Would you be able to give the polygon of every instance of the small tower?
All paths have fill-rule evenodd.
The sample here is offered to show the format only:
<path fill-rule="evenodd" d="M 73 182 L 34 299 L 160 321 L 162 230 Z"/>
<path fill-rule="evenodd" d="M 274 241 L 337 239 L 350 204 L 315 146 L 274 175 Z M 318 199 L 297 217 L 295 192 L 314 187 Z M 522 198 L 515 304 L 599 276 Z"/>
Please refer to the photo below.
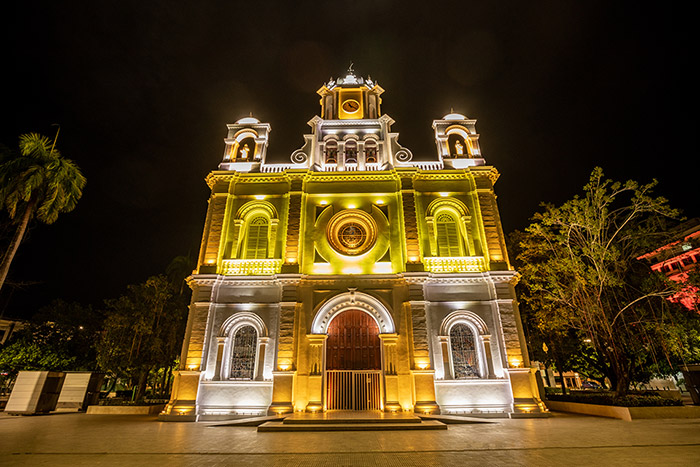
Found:
<path fill-rule="evenodd" d="M 461 114 L 452 112 L 439 120 L 434 120 L 432 125 L 435 131 L 435 136 L 438 154 L 438 156 L 445 166 L 445 168 L 453 168 L 457 169 L 467 167 L 484 165 L 485 161 L 482 157 L 478 141 L 479 137 L 475 127 L 476 123 L 476 119 L 469 119 Z"/>
<path fill-rule="evenodd" d="M 344 78 L 331 79 L 316 92 L 321 96 L 320 102 L 321 106 L 321 115 L 324 120 L 345 120 L 378 119 L 381 115 L 380 108 L 381 100 L 380 95 L 385 91 L 369 78 L 365 79 L 356 76 L 351 64 Z"/>
<path fill-rule="evenodd" d="M 261 163 L 265 162 L 268 144 L 269 135 L 271 128 L 268 123 L 263 123 L 251 116 L 240 119 L 234 124 L 227 124 L 228 133 L 225 139 L 225 148 L 222 162 L 218 165 L 220 170 L 234 170 L 242 172 L 258 171 Z"/>

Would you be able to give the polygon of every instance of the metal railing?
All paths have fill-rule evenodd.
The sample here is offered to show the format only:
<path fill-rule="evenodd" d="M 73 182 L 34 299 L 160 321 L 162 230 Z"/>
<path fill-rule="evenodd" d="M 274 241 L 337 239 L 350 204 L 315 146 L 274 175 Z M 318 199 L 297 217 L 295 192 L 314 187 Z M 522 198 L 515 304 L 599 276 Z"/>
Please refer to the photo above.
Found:
<path fill-rule="evenodd" d="M 381 410 L 381 370 L 326 370 L 327 394 L 327 410 Z"/>

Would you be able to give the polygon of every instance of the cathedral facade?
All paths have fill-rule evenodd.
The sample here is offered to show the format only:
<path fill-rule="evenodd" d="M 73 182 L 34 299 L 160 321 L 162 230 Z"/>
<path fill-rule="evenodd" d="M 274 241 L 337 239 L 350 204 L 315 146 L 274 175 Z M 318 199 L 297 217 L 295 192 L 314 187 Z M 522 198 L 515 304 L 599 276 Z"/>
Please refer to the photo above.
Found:
<path fill-rule="evenodd" d="M 222 162 L 206 179 L 211 192 L 197 268 L 188 280 L 193 292 L 183 349 L 170 402 L 160 419 L 205 420 L 300 411 L 373 410 L 453 414 L 522 415 L 544 411 L 529 363 L 514 290 L 518 276 L 509 263 L 494 190 L 499 171 L 487 164 L 481 152 L 475 121 L 455 112 L 433 122 L 436 152 L 429 160 L 416 160 L 391 129 L 394 120 L 381 112 L 381 86 L 350 71 L 344 77 L 329 81 L 319 89 L 321 113 L 308 122 L 311 129 L 302 147 L 291 154 L 289 163 L 272 163 L 267 156 L 270 125 L 249 116 L 229 125 Z"/>

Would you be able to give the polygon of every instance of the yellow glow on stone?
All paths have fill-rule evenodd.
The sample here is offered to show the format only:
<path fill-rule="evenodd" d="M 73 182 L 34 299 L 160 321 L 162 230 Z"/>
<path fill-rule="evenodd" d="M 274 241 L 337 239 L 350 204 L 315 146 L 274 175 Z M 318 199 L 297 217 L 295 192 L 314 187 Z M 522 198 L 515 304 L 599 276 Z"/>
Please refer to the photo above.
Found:
<path fill-rule="evenodd" d="M 330 274 L 332 273 L 331 264 L 329 263 L 314 263 L 313 268 L 313 273 L 316 274 Z"/>
<path fill-rule="evenodd" d="M 415 361 L 416 367 L 420 369 L 420 370 L 424 370 L 430 367 L 430 363 L 428 359 L 416 359 Z"/>
<path fill-rule="evenodd" d="M 266 195 L 254 195 L 255 199 L 260 200 L 264 200 L 266 197 Z"/>
<path fill-rule="evenodd" d="M 356 207 L 356 205 L 354 204 L 348 204 L 347 207 L 349 209 L 355 209 Z"/>
<path fill-rule="evenodd" d="M 360 266 L 356 266 L 352 265 L 354 266 L 344 266 L 342 270 L 343 274 L 360 274 L 362 273 L 362 269 Z"/>
<path fill-rule="evenodd" d="M 449 193 L 445 192 L 441 192 L 438 194 L 442 197 L 448 197 L 449 195 Z"/>
<path fill-rule="evenodd" d="M 376 204 L 379 205 L 385 204 L 384 203 L 384 201 L 380 199 L 378 199 L 377 201 L 376 199 Z"/>
<path fill-rule="evenodd" d="M 515 368 L 516 368 L 520 367 L 522 363 L 520 359 L 516 358 L 511 358 L 509 361 L 510 365 Z"/>
<path fill-rule="evenodd" d="M 327 205 L 328 203 L 329 202 L 325 200 L 321 200 L 320 203 L 322 205 Z"/>
<path fill-rule="evenodd" d="M 392 271 L 392 264 L 389 262 L 384 262 L 382 263 L 376 263 L 373 268 L 373 272 L 378 274 L 391 273 Z"/>

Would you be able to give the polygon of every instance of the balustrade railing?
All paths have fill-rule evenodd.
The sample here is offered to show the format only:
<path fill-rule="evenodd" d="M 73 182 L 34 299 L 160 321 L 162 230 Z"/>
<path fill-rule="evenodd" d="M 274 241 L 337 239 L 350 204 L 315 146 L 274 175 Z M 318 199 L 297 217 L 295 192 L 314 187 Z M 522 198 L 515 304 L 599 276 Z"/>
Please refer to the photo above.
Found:
<path fill-rule="evenodd" d="M 224 275 L 271 275 L 279 273 L 281 269 L 282 261 L 281 259 L 231 259 L 222 261 L 220 273 Z"/>

